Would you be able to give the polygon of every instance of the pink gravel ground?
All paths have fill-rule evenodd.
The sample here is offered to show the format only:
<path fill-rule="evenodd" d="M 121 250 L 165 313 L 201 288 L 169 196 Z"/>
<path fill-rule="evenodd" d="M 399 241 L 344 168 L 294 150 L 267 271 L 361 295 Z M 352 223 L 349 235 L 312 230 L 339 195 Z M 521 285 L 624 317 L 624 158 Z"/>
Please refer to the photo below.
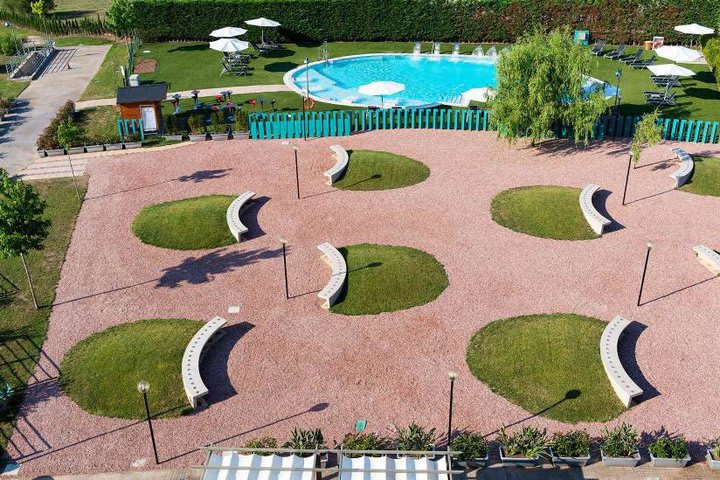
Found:
<path fill-rule="evenodd" d="M 644 378 L 658 393 L 618 417 L 648 432 L 662 426 L 697 440 L 720 434 L 718 379 L 720 282 L 695 260 L 691 247 L 699 243 L 720 249 L 720 199 L 672 190 L 670 143 L 646 151 L 640 168 L 632 171 L 627 207 L 620 206 L 626 161 L 626 145 L 607 142 L 585 150 L 510 148 L 491 133 L 463 132 L 397 131 L 299 142 L 303 200 L 295 200 L 292 151 L 279 141 L 208 142 L 174 150 L 103 159 L 91 164 L 89 188 L 64 265 L 43 356 L 8 449 L 12 457 L 23 463 L 22 474 L 54 474 L 126 470 L 152 458 L 146 424 L 88 415 L 61 392 L 54 379 L 65 351 L 85 337 L 116 324 L 154 317 L 183 317 L 206 320 L 218 314 L 229 319 L 229 335 L 210 350 L 202 365 L 211 407 L 181 418 L 154 422 L 163 468 L 202 464 L 203 455 L 193 449 L 212 443 L 235 446 L 262 434 L 286 438 L 293 427 L 321 427 L 329 441 L 340 440 L 358 418 L 368 419 L 368 429 L 382 433 L 413 420 L 445 431 L 449 370 L 457 371 L 454 426 L 491 433 L 501 425 L 524 421 L 560 431 L 569 425 L 537 417 L 495 394 L 470 374 L 464 359 L 469 336 L 494 319 L 532 313 L 575 312 L 609 321 L 619 313 L 648 327 L 638 335 L 634 355 Z M 326 240 L 337 246 L 365 242 L 407 245 L 432 253 L 446 268 L 450 285 L 435 302 L 405 311 L 374 316 L 343 317 L 322 310 L 316 294 L 330 273 L 315 247 Z M 572 242 L 548 240 L 512 232 L 491 221 L 490 200 L 501 190 L 522 185 L 551 184 L 581 187 L 595 182 L 611 192 L 606 209 L 624 227 L 593 241 Z M 253 189 L 263 204 L 245 215 L 255 234 L 247 242 L 211 251 L 179 252 L 144 245 L 131 233 L 131 221 L 142 207 L 155 203 L 210 193 L 237 194 Z M 327 186 L 321 172 L 334 163 L 328 146 L 335 142 L 347 148 L 385 150 L 419 159 L 433 172 L 425 182 L 405 189 L 376 192 L 339 191 Z M 647 240 L 655 241 L 642 308 L 635 305 Z M 291 300 L 285 300 L 278 237 L 288 238 Z M 690 153 L 720 154 L 717 146 L 684 145 Z M 118 395 L 138 395 L 133 385 L 118 385 Z M 240 315 L 226 314 L 231 305 L 241 305 Z M 580 424 L 596 435 L 601 424 Z"/>

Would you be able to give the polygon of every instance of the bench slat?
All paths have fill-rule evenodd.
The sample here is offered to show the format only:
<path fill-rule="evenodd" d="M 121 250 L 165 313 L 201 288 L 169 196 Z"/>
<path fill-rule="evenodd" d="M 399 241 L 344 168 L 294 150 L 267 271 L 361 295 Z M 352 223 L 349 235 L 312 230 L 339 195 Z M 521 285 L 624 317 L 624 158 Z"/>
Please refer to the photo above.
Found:
<path fill-rule="evenodd" d="M 227 209 L 226 214 L 226 221 L 231 232 L 238 242 L 241 241 L 242 235 L 248 232 L 248 228 L 242 223 L 240 217 L 243 210 L 248 206 L 251 199 L 255 196 L 255 192 L 247 191 L 236 198 Z"/>
<path fill-rule="evenodd" d="M 668 175 L 675 180 L 675 188 L 678 188 L 685 184 L 690 178 L 694 169 L 694 162 L 691 156 L 681 148 L 673 148 L 672 151 L 680 161 L 680 168 L 676 171 Z"/>
<path fill-rule="evenodd" d="M 593 204 L 592 200 L 596 192 L 600 190 L 600 186 L 593 184 L 588 185 L 581 191 L 579 199 L 581 210 L 587 222 L 595 233 L 601 236 L 604 232 L 604 228 L 612 222 L 600 214 Z"/>
<path fill-rule="evenodd" d="M 327 241 L 317 247 L 323 254 L 322 259 L 331 266 L 331 276 L 326 285 L 318 294 L 318 297 L 324 300 L 323 308 L 329 309 L 335 302 L 339 296 L 345 283 L 347 276 L 347 266 L 344 258 L 340 252 Z"/>
<path fill-rule="evenodd" d="M 334 152 L 336 160 L 335 165 L 323 174 L 328 178 L 328 184 L 331 185 L 341 178 L 348 166 L 349 158 L 347 151 L 339 145 L 333 145 L 329 147 Z"/>
<path fill-rule="evenodd" d="M 615 392 L 626 408 L 630 407 L 633 398 L 641 395 L 643 391 L 629 376 L 623 367 L 620 361 L 618 348 L 620 338 L 626 329 L 631 323 L 631 321 L 617 315 L 605 328 L 602 334 L 600 342 L 600 349 L 601 359 L 606 373 Z"/>
<path fill-rule="evenodd" d="M 182 360 L 181 366 L 183 385 L 189 401 L 193 409 L 196 409 L 198 400 L 207 394 L 208 390 L 203 381 L 200 374 L 200 363 L 203 351 L 208 343 L 228 321 L 218 316 L 216 316 L 201 327 L 192 338 L 185 349 Z"/>

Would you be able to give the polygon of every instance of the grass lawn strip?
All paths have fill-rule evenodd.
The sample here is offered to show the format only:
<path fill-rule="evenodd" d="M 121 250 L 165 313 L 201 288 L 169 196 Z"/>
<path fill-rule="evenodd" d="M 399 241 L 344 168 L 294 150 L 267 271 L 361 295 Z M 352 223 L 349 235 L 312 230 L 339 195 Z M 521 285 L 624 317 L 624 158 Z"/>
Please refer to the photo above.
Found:
<path fill-rule="evenodd" d="M 690 181 L 681 187 L 681 190 L 699 195 L 716 196 L 720 197 L 720 158 L 712 157 L 694 157 L 694 171 Z"/>

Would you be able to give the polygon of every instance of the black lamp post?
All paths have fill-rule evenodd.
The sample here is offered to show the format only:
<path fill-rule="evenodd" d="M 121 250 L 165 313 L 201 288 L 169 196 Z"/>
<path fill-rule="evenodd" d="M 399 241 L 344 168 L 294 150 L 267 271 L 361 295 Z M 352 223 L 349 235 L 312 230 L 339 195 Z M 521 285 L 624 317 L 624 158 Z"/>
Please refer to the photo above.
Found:
<path fill-rule="evenodd" d="M 280 242 L 282 246 L 283 261 L 284 271 L 284 282 L 285 286 L 286 300 L 289 299 L 288 272 L 287 271 L 286 248 L 287 240 L 281 237 Z"/>
<path fill-rule="evenodd" d="M 149 428 L 155 459 L 156 464 L 159 464 L 159 461 L 154 433 L 151 420 L 151 416 L 148 402 L 147 393 L 149 390 L 150 386 L 148 382 L 141 379 L 137 384 L 137 390 L 143 395 L 144 403 L 146 411 L 146 416 Z"/>
<path fill-rule="evenodd" d="M 625 182 L 622 203 L 623 206 L 627 205 L 626 204 L 626 196 L 629 179 L 630 171 L 632 165 L 633 159 L 633 154 L 634 153 L 630 152 Z"/>
<path fill-rule="evenodd" d="M 450 390 L 449 409 L 448 422 L 447 443 L 447 447 L 450 451 L 450 446 L 452 431 L 452 419 L 453 411 L 454 389 L 454 383 L 457 376 L 456 372 L 452 371 L 448 373 L 448 377 L 450 381 Z"/>
<path fill-rule="evenodd" d="M 615 108 L 616 114 L 619 114 L 618 108 L 619 106 L 619 92 L 620 82 L 622 75 L 622 69 L 618 68 L 615 73 L 617 80 L 616 86 L 615 103 Z"/>
<path fill-rule="evenodd" d="M 648 264 L 651 251 L 653 247 L 653 242 L 647 242 L 647 250 L 642 277 L 640 287 L 637 304 L 638 308 L 641 304 L 641 300 Z"/>

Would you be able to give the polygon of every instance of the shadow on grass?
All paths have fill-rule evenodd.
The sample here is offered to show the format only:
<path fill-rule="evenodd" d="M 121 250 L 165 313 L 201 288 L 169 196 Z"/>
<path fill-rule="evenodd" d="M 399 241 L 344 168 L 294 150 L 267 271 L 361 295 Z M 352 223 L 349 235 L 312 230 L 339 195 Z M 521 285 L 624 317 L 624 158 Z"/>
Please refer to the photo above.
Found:
<path fill-rule="evenodd" d="M 168 53 L 177 52 L 188 52 L 205 51 L 209 49 L 205 43 L 196 43 L 198 44 L 185 45 L 171 48 L 167 50 Z"/>
<path fill-rule="evenodd" d="M 298 64 L 293 62 L 274 62 L 268 64 L 264 66 L 263 70 L 270 72 L 285 72 L 289 71 L 298 66 Z"/>
<path fill-rule="evenodd" d="M 525 422 L 534 418 L 540 416 L 557 407 L 563 404 L 567 401 L 574 400 L 578 398 L 582 395 L 582 391 L 578 389 L 571 389 L 566 392 L 563 398 L 560 399 L 554 403 L 522 419 L 509 424 L 504 425 L 505 428 L 512 427 Z M 492 435 L 499 433 L 500 429 L 494 431 L 487 434 L 486 437 Z"/>

